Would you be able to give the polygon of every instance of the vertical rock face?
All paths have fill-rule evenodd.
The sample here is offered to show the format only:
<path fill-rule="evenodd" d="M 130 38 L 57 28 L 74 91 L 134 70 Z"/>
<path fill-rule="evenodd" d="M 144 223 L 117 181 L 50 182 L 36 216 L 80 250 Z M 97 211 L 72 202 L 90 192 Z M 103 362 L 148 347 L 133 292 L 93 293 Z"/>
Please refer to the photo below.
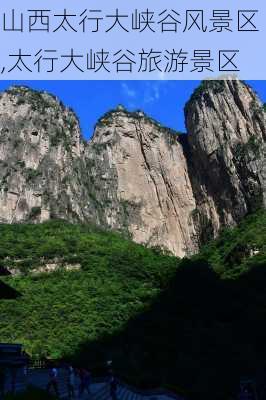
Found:
<path fill-rule="evenodd" d="M 82 164 L 83 145 L 80 139 L 79 125 L 74 113 L 66 109 L 53 97 L 44 93 L 32 91 L 26 88 L 15 87 L 2 94 L 0 101 L 0 221 L 9 223 L 28 220 L 40 221 L 56 216 L 70 219 L 77 218 L 83 219 L 86 202 L 82 202 L 86 195 L 86 187 L 80 184 L 80 177 L 83 171 Z"/>
<path fill-rule="evenodd" d="M 195 202 L 188 173 L 187 164 L 179 138 L 141 113 L 128 113 L 123 110 L 118 110 L 107 115 L 101 119 L 96 128 L 95 133 L 87 149 L 87 155 L 91 168 L 90 173 L 96 183 L 95 190 L 95 196 L 99 204 L 105 204 L 102 216 L 103 223 L 117 229 L 127 231 L 135 241 L 153 246 L 159 245 L 164 248 L 182 256 L 196 250 L 197 246 L 191 214 L 195 206 Z"/>
<path fill-rule="evenodd" d="M 240 221 L 244 215 L 265 203 L 266 190 L 265 151 L 266 125 L 266 115 L 260 102 L 252 90 L 242 82 L 233 80 L 225 81 L 205 81 L 192 97 L 185 110 L 187 130 L 188 130 L 190 176 L 197 206 L 194 216 L 194 221 L 198 228 L 200 243 L 216 235 L 221 226 L 234 224 Z"/>
<path fill-rule="evenodd" d="M 122 232 L 137 242 L 161 247 L 181 257 L 196 252 L 201 244 L 210 238 L 215 237 L 222 226 L 236 224 L 245 214 L 266 203 L 265 186 L 266 175 L 265 152 L 266 120 L 262 105 L 250 88 L 242 82 L 230 81 L 205 81 L 193 95 L 185 110 L 188 135 L 178 135 L 148 117 L 141 112 L 129 113 L 121 107 L 103 116 L 97 124 L 92 138 L 87 144 L 82 140 L 78 120 L 72 111 L 66 108 L 53 96 L 16 86 L 0 96 L 0 222 L 7 223 L 29 221 L 39 222 L 51 218 L 62 218 L 72 221 L 90 222 Z"/>

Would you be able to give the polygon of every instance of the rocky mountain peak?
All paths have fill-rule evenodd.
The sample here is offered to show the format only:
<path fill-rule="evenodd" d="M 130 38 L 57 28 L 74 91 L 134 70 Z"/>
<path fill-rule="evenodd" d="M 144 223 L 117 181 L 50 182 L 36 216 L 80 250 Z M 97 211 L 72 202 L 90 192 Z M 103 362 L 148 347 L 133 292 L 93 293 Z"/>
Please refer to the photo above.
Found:
<path fill-rule="evenodd" d="M 211 128 L 217 131 L 217 120 L 219 119 L 221 128 L 218 135 L 221 144 L 233 139 L 232 134 L 236 140 L 248 141 L 253 129 L 257 131 L 256 136 L 262 137 L 265 141 L 265 115 L 262 103 L 254 92 L 248 85 L 241 81 L 235 80 L 219 80 L 215 81 L 204 81 L 195 91 L 191 97 L 190 101 L 186 104 L 185 109 L 186 124 L 189 132 L 193 132 L 192 136 L 197 140 L 201 140 L 203 134 L 200 130 L 201 125 L 205 122 L 207 128 Z M 212 140 L 207 140 L 212 147 L 214 144 Z M 214 148 L 210 147 L 208 151 L 212 152 Z M 195 132 L 195 126 L 199 128 Z"/>
<path fill-rule="evenodd" d="M 75 180 L 71 171 L 73 167 L 83 152 L 83 147 L 80 137 L 79 123 L 73 111 L 69 110 L 53 96 L 24 87 L 13 87 L 7 91 L 3 93 L 0 99 L 0 162 L 1 166 L 0 173 L 0 213 L 2 222 L 13 222 L 31 220 L 44 220 L 53 216 L 68 217 L 71 213 L 64 213 L 66 205 L 58 203 L 61 196 L 71 197 L 70 192 Z M 72 183 L 66 184 L 73 179 Z"/>
<path fill-rule="evenodd" d="M 224 81 L 206 81 L 195 92 L 186 106 L 185 112 L 190 152 L 190 167 L 196 201 L 201 232 L 208 232 L 210 237 L 216 234 L 221 226 L 237 223 L 246 213 L 251 211 L 265 201 L 265 141 L 266 117 L 262 104 L 250 87 L 241 81 L 231 80 Z M 205 224 L 201 223 L 204 218 Z"/>
<path fill-rule="evenodd" d="M 155 246 L 160 243 L 161 247 L 174 253 L 182 255 L 186 254 L 197 246 L 194 242 L 193 232 L 193 227 L 187 224 L 191 212 L 195 206 L 189 180 L 186 161 L 182 147 L 176 134 L 147 116 L 142 112 L 129 112 L 125 110 L 115 110 L 106 114 L 96 126 L 95 133 L 87 148 L 87 157 L 91 166 L 90 174 L 100 187 L 94 194 L 98 203 L 105 205 L 101 217 L 102 224 L 124 231 L 135 241 Z"/>

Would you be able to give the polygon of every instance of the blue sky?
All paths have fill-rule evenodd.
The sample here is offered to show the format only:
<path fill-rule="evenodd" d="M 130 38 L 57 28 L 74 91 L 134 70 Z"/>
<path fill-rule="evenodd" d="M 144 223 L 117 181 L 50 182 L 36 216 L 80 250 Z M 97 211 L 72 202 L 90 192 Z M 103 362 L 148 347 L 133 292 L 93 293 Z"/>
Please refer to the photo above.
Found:
<path fill-rule="evenodd" d="M 129 110 L 141 109 L 164 125 L 179 131 L 185 131 L 183 107 L 195 88 L 199 85 L 199 81 L 170 81 L 162 80 L 160 81 L 11 81 L 0 81 L 0 91 L 4 90 L 9 87 L 15 84 L 22 84 L 38 90 L 45 90 L 57 96 L 62 100 L 64 104 L 73 108 L 79 117 L 83 134 L 87 139 L 92 135 L 95 123 L 104 113 L 122 103 Z M 262 101 L 266 103 L 266 81 L 250 81 L 249 83 L 257 92 Z"/>

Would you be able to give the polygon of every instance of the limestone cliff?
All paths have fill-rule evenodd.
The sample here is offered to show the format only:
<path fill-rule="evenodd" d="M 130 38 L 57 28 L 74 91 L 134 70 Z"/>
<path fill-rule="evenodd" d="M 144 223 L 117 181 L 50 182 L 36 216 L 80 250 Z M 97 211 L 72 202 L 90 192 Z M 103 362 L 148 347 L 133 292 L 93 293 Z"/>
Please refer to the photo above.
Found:
<path fill-rule="evenodd" d="M 120 107 L 102 117 L 97 123 L 93 137 L 87 144 L 82 139 L 78 121 L 73 111 L 66 108 L 53 96 L 20 87 L 15 87 L 2 94 L 0 100 L 0 222 L 42 221 L 49 218 L 63 218 L 73 221 L 92 222 L 105 228 L 110 228 L 122 232 L 138 242 L 167 249 L 179 256 L 194 253 L 204 241 L 215 236 L 222 226 L 235 224 L 248 212 L 266 202 L 265 185 L 266 176 L 265 165 L 265 144 L 266 128 L 265 113 L 260 102 L 250 88 L 241 81 L 205 81 L 194 94 L 186 106 L 185 112 L 188 135 L 178 135 L 140 112 L 130 113 Z"/>
<path fill-rule="evenodd" d="M 242 82 L 235 80 L 225 81 L 205 81 L 192 96 L 185 109 L 185 113 L 188 136 L 188 154 L 190 175 L 195 199 L 197 206 L 194 212 L 194 221 L 198 228 L 200 243 L 216 235 L 220 228 L 225 225 L 233 225 L 239 222 L 243 216 L 266 203 L 266 155 L 265 151 L 266 129 L 266 114 L 261 103 L 251 88 Z"/>
<path fill-rule="evenodd" d="M 83 153 L 83 144 L 80 139 L 80 131 L 77 119 L 73 112 L 67 109 L 55 98 L 46 94 L 33 91 L 26 88 L 14 87 L 1 95 L 0 104 L 0 221 L 9 223 L 28 220 L 41 221 L 52 217 L 73 218 L 83 219 L 86 208 L 86 199 L 87 195 L 86 188 L 81 181 L 81 176 L 85 168 L 81 157 Z"/>
<path fill-rule="evenodd" d="M 94 179 L 95 196 L 98 203 L 104 204 L 101 222 L 114 229 L 127 231 L 135 241 L 153 246 L 160 246 L 182 256 L 195 251 L 197 247 L 197 242 L 191 216 L 195 206 L 195 202 L 189 177 L 187 163 L 179 137 L 148 118 L 142 113 L 129 113 L 121 109 L 107 114 L 98 123 L 93 137 L 87 149 L 88 165 L 90 165 L 90 174 Z"/>

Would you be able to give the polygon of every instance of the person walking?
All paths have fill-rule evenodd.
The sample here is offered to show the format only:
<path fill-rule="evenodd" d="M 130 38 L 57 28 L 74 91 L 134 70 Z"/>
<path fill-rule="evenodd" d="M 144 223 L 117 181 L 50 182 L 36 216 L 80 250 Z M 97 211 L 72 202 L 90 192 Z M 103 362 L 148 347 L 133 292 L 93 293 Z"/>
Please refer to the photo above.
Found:
<path fill-rule="evenodd" d="M 88 369 L 84 369 L 84 389 L 88 394 L 88 396 L 91 392 L 90 390 L 91 380 L 91 374 L 89 370 Z"/>
<path fill-rule="evenodd" d="M 83 368 L 79 368 L 78 373 L 80 381 L 79 390 L 79 397 L 80 397 L 84 394 L 85 390 L 89 395 L 90 393 L 90 387 L 91 375 L 89 371 L 87 369 Z"/>
<path fill-rule="evenodd" d="M 83 368 L 78 368 L 79 385 L 79 397 L 81 397 L 83 395 L 85 386 L 84 381 L 84 372 Z"/>
<path fill-rule="evenodd" d="M 67 384 L 68 390 L 68 395 L 69 399 L 75 398 L 75 373 L 74 368 L 70 365 L 68 368 Z"/>
<path fill-rule="evenodd" d="M 28 366 L 26 365 L 24 366 L 23 367 L 23 374 L 24 382 L 27 388 L 28 384 Z"/>
<path fill-rule="evenodd" d="M 54 367 L 50 369 L 49 374 L 49 381 L 47 385 L 47 392 L 50 393 L 51 389 L 52 388 L 53 388 L 55 393 L 57 397 L 59 397 L 58 382 L 58 371 L 56 367 Z"/>
<path fill-rule="evenodd" d="M 117 400 L 117 394 L 118 382 L 114 375 L 113 376 L 113 372 L 111 370 L 110 377 L 110 395 L 112 400 Z"/>

